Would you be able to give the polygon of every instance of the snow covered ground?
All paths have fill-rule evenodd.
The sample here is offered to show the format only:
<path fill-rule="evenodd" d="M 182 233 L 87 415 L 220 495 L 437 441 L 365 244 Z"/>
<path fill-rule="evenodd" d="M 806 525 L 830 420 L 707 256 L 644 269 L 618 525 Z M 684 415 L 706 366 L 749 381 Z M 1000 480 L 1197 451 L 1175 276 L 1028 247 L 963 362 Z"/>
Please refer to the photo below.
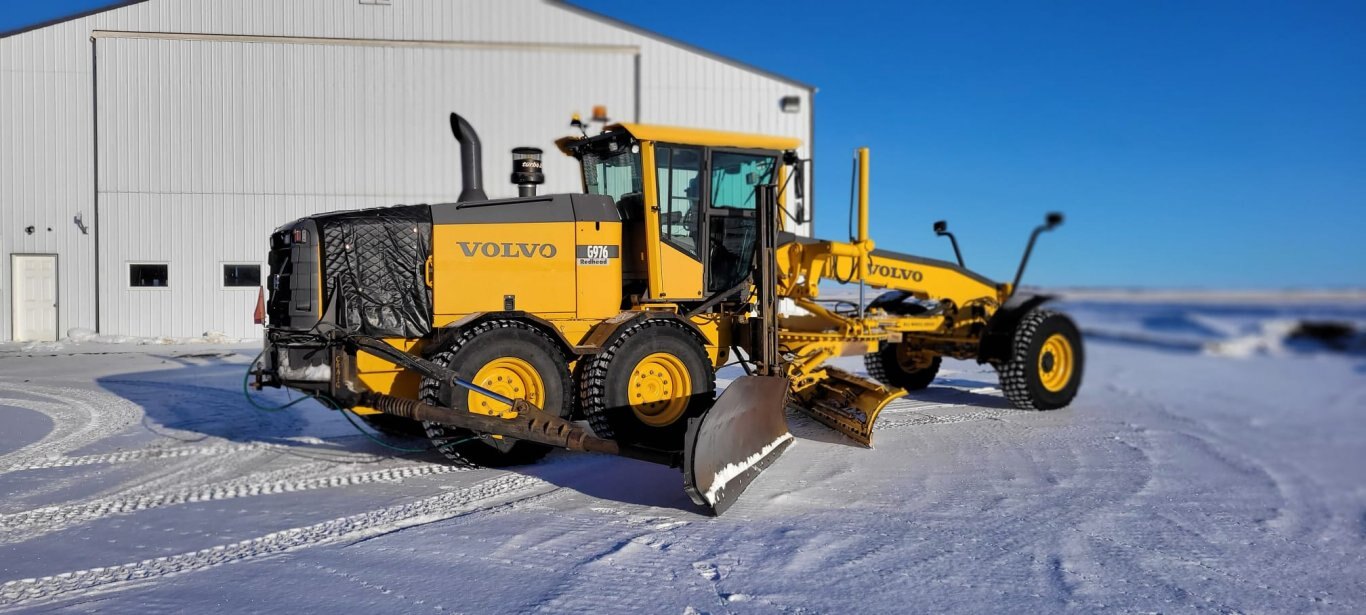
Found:
<path fill-rule="evenodd" d="M 359 435 L 341 417 L 308 401 L 286 412 L 259 412 L 241 399 L 241 373 L 257 350 L 251 345 L 142 346 L 88 342 L 0 349 L 0 610 L 144 612 L 153 611 L 754 613 L 1115 611 L 1120 612 L 1365 612 L 1366 598 L 1366 357 L 1358 338 L 1332 350 L 1318 342 L 1284 339 L 1286 321 L 1307 316 L 1366 325 L 1366 302 L 1136 301 L 1112 297 L 1079 299 L 1068 306 L 1087 332 L 1089 361 L 1082 394 L 1071 408 L 1047 413 L 1016 412 L 1003 401 L 990 368 L 950 361 L 934 386 L 895 403 L 881 415 L 873 450 L 857 449 L 801 415 L 789 420 L 797 441 L 722 518 L 702 517 L 683 492 L 677 471 L 604 456 L 557 453 L 537 465 L 511 470 L 456 471 L 427 453 L 394 454 Z"/>

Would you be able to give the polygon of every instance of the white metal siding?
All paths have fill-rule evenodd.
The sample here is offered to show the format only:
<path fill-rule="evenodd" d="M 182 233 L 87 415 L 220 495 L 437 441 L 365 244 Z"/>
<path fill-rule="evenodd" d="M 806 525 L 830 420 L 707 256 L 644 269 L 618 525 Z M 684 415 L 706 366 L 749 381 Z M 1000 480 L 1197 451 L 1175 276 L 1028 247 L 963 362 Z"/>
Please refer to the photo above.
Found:
<path fill-rule="evenodd" d="M 269 226 L 261 212 L 303 212 L 449 198 L 458 182 L 454 148 L 444 127 L 409 139 L 439 138 L 443 142 L 379 157 L 367 147 L 377 144 L 385 151 L 384 121 L 371 120 L 374 106 L 434 91 L 447 98 L 419 103 L 467 114 L 485 139 L 485 181 L 493 194 L 506 187 L 506 150 L 513 145 L 543 143 L 566 132 L 565 117 L 538 110 L 527 116 L 507 104 L 480 106 L 481 102 L 507 100 L 508 79 L 491 79 L 460 90 L 442 60 L 428 62 L 422 50 L 352 45 L 274 45 L 254 43 L 142 41 L 91 37 L 96 31 L 180 33 L 402 41 L 520 44 L 544 47 L 540 52 L 492 50 L 496 65 L 515 67 L 540 62 L 558 68 L 535 94 L 586 113 L 591 105 L 606 103 L 615 119 L 786 135 L 810 141 L 810 90 L 798 84 L 742 68 L 557 4 L 538 0 L 401 0 L 390 6 L 363 5 L 353 0 L 155 0 L 0 39 L 0 228 L 0 244 L 6 252 L 60 253 L 61 329 L 95 326 L 95 99 L 93 50 L 100 50 L 100 191 L 102 323 L 106 333 L 199 334 L 238 317 L 246 291 L 219 289 L 218 262 L 260 260 L 243 256 L 265 240 L 252 229 L 231 227 L 238 216 L 256 216 L 256 226 Z M 132 230 L 162 224 L 155 215 L 183 217 L 178 228 L 228 229 L 163 248 L 175 277 L 187 258 L 216 259 L 207 275 L 202 322 L 190 306 L 171 308 L 172 316 L 162 319 L 156 291 L 126 292 L 125 252 L 147 247 L 146 237 Z M 554 45 L 631 47 L 638 51 L 640 108 L 604 89 L 575 99 L 563 94 L 576 83 L 597 84 L 599 70 L 635 74 L 636 66 L 603 65 L 602 55 L 574 54 Z M 299 77 L 324 64 L 361 93 L 345 104 L 320 97 L 328 88 L 288 93 Z M 8 270 L 0 273 L 0 339 L 10 338 Z M 234 94 L 214 101 L 214 108 L 180 105 L 213 92 L 265 92 L 268 101 Z M 210 111 L 243 131 L 223 149 L 209 148 L 207 140 L 225 138 L 228 128 L 203 119 Z M 140 86 L 158 112 L 115 106 L 137 100 L 128 88 Z M 550 167 L 550 190 L 572 189 L 572 172 Z M 801 113 L 781 114 L 777 101 L 786 95 L 801 97 Z M 161 126 L 156 138 L 125 134 L 129 124 Z M 339 121 L 352 121 L 358 128 L 340 135 L 319 132 Z M 199 152 L 185 159 L 173 142 L 193 144 Z M 84 235 L 72 220 L 79 213 L 91 231 Z M 218 52 L 234 45 L 262 47 L 234 53 Z M 121 63 L 106 67 L 105 48 Z M 548 161 L 566 162 L 548 151 Z"/>
<path fill-rule="evenodd" d="M 561 134 L 571 112 L 597 102 L 628 109 L 634 104 L 634 50 L 595 51 L 495 49 L 101 38 L 96 41 L 99 108 L 99 177 L 102 229 L 100 262 L 106 322 L 124 323 L 124 334 L 198 336 L 210 325 L 234 338 L 256 334 L 251 317 L 256 298 L 254 289 L 221 289 L 221 263 L 263 261 L 268 233 L 281 224 L 316 212 L 406 203 L 450 202 L 459 193 L 458 148 L 448 129 L 448 112 L 458 108 L 477 129 L 483 125 L 487 190 L 491 197 L 515 196 L 507 151 L 523 144 L 553 151 L 553 136 Z M 170 288 L 128 288 L 127 264 L 137 262 L 169 262 Z M 580 188 L 573 159 L 557 155 L 547 158 L 547 191 L 574 191 Z M 508 126 L 497 125 L 510 117 L 524 119 Z"/>

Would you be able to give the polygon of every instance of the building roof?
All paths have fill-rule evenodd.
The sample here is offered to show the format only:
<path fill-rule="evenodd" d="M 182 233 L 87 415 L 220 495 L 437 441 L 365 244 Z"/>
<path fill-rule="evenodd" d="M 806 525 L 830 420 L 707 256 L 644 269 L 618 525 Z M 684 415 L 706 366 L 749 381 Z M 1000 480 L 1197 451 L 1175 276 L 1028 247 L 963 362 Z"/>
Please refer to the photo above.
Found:
<path fill-rule="evenodd" d="M 94 6 L 74 11 L 70 8 L 50 7 L 52 9 L 45 14 L 50 16 L 37 22 L 20 25 L 9 30 L 0 30 L 0 38 L 3 38 L 89 16 L 147 1 L 148 0 L 107 0 L 102 5 Z"/>
<path fill-rule="evenodd" d="M 565 0 L 543 0 L 566 10 L 578 13 L 586 17 L 682 48 L 692 52 L 747 71 L 766 76 L 813 92 L 817 90 L 816 86 L 722 55 L 683 41 L 640 27 L 610 16 L 575 5 Z"/>
<path fill-rule="evenodd" d="M 546 3 L 600 22 L 666 43 L 732 66 L 814 92 L 816 87 L 789 77 L 728 57 L 720 55 L 700 47 L 685 42 L 570 3 L 564 0 L 542 0 Z M 37 23 L 23 26 L 7 31 L 0 32 L 2 38 L 88 16 L 144 2 L 148 0 L 108 0 L 104 5 L 73 13 L 59 16 Z"/>

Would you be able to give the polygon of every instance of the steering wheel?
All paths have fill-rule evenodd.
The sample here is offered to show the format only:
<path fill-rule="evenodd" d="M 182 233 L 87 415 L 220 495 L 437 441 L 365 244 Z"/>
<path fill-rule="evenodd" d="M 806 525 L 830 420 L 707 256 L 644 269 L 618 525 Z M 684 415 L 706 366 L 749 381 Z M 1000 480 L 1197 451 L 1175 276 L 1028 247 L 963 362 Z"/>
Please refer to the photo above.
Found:
<path fill-rule="evenodd" d="M 695 199 L 689 199 L 690 206 L 688 211 L 683 214 L 681 224 L 688 227 L 692 226 L 696 219 L 696 213 L 698 209 L 697 203 Z"/>

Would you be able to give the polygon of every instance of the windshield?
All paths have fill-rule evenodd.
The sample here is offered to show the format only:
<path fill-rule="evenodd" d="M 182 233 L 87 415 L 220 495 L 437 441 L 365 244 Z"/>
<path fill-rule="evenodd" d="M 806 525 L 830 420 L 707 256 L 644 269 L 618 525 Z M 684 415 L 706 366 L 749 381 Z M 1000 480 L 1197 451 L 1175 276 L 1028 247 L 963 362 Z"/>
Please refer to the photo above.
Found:
<path fill-rule="evenodd" d="M 712 207 L 738 209 L 752 209 L 756 208 L 755 195 L 756 186 L 772 184 L 776 159 L 771 156 L 726 152 L 715 152 L 712 159 L 711 189 L 712 193 Z"/>
<path fill-rule="evenodd" d="M 632 197 L 638 202 L 642 197 L 643 187 L 639 148 L 626 134 L 620 138 L 595 143 L 580 150 L 580 156 L 587 193 L 608 196 L 620 206 Z"/>

